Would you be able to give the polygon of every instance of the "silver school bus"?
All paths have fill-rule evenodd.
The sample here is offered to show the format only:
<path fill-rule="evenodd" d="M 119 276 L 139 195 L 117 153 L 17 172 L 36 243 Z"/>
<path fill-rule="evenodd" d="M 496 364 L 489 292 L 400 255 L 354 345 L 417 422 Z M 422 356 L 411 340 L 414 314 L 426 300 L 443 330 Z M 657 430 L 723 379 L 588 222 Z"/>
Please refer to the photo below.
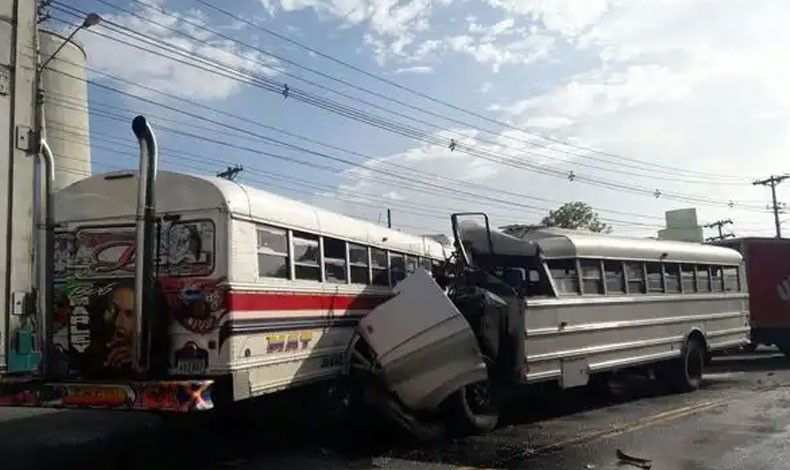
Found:
<path fill-rule="evenodd" d="M 375 308 L 360 322 L 351 371 L 359 371 L 369 390 L 378 391 L 392 418 L 419 436 L 435 436 L 448 424 L 466 432 L 486 432 L 496 425 L 504 398 L 526 383 L 555 381 L 564 388 L 586 385 L 591 379 L 624 368 L 651 367 L 677 391 L 692 391 L 700 386 L 703 367 L 711 351 L 748 344 L 750 327 L 742 259 L 738 252 L 726 248 L 687 243 L 623 238 L 572 231 L 538 230 L 521 239 L 490 230 L 469 221 L 458 223 L 458 217 L 483 214 L 453 214 L 457 262 L 449 276 L 441 280 L 444 291 L 427 276 L 417 272 L 399 284 L 397 296 Z M 385 390 L 376 390 L 378 384 L 385 384 Z"/>
<path fill-rule="evenodd" d="M 681 242 L 626 238 L 560 229 L 541 229 L 527 234 L 520 240 L 493 232 L 490 246 L 481 227 L 467 224 L 461 228 L 461 238 L 466 240 L 476 264 L 491 272 L 515 268 L 524 270 L 526 283 L 526 381 L 558 380 L 562 388 L 585 385 L 592 375 L 624 368 L 666 361 L 668 367 L 658 368 L 677 390 L 687 391 L 699 388 L 703 365 L 711 351 L 740 346 L 749 343 L 749 311 L 742 257 L 737 251 L 721 247 Z M 494 247 L 494 255 L 489 255 L 489 247 Z"/>

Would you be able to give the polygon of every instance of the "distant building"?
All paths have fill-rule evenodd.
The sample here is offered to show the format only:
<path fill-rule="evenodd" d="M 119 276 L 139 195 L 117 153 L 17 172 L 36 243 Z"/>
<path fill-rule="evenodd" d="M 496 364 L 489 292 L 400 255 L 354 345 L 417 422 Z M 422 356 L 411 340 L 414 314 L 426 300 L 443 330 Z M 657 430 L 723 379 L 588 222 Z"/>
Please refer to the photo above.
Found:
<path fill-rule="evenodd" d="M 665 212 L 666 228 L 658 231 L 658 239 L 693 242 L 703 243 L 704 239 L 703 229 L 698 223 L 696 208 L 688 208 L 669 211 Z"/>

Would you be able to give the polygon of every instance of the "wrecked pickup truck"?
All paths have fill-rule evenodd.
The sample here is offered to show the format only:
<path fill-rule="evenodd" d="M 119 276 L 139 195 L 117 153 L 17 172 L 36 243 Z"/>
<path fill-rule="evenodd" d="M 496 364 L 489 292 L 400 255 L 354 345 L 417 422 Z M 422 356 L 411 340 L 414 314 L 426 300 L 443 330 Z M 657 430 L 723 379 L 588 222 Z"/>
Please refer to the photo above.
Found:
<path fill-rule="evenodd" d="M 625 368 L 650 369 L 676 392 L 692 391 L 700 386 L 703 367 L 711 351 L 747 344 L 749 332 L 748 296 L 735 275 L 735 285 L 720 274 L 726 270 L 742 270 L 740 254 L 730 249 L 687 243 L 626 238 L 557 229 L 539 229 L 518 238 L 491 230 L 485 214 L 455 214 L 452 218 L 456 254 L 446 274 L 434 279 L 424 271 L 417 271 L 397 285 L 394 297 L 376 308 L 360 321 L 348 353 L 347 372 L 368 404 L 373 404 L 418 437 L 431 438 L 449 428 L 456 432 L 479 433 L 491 430 L 497 423 L 504 399 L 528 383 L 555 381 L 563 388 L 581 386 Z M 690 284 L 680 277 L 690 266 L 696 280 Z M 485 225 L 458 218 L 471 215 L 483 217 Z"/>

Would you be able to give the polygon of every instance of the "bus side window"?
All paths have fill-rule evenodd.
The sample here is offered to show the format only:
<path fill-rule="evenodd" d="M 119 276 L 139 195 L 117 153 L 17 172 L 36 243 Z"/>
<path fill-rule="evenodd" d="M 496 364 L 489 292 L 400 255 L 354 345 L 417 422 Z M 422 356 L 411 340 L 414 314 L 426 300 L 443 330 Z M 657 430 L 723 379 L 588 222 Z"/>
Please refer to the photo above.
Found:
<path fill-rule="evenodd" d="M 724 286 L 725 292 L 736 292 L 740 291 L 738 271 L 737 267 L 728 266 L 723 268 Z"/>
<path fill-rule="evenodd" d="M 575 259 L 560 259 L 556 260 L 550 260 L 546 262 L 559 295 L 575 295 L 579 294 L 579 280 L 576 268 L 576 263 Z"/>
<path fill-rule="evenodd" d="M 327 282 L 338 283 L 346 283 L 346 242 L 335 238 L 323 237 L 324 259 L 325 278 Z"/>
<path fill-rule="evenodd" d="M 698 292 L 711 292 L 710 276 L 709 269 L 707 265 L 698 265 L 696 268 L 697 280 Z"/>
<path fill-rule="evenodd" d="M 416 257 L 407 255 L 406 258 L 406 271 L 407 275 L 413 273 L 417 270 L 418 264 L 418 260 Z"/>
<path fill-rule="evenodd" d="M 660 263 L 654 262 L 647 262 L 646 265 L 647 274 L 648 292 L 651 293 L 659 293 L 664 292 L 663 279 L 661 267 Z"/>
<path fill-rule="evenodd" d="M 301 232 L 294 231 L 292 236 L 293 240 L 293 247 L 295 271 L 295 275 L 296 279 L 301 279 L 317 281 L 321 280 L 319 241 L 317 236 Z"/>
<path fill-rule="evenodd" d="M 710 266 L 711 276 L 711 292 L 723 292 L 723 281 L 722 266 Z"/>
<path fill-rule="evenodd" d="M 257 251 L 258 273 L 259 277 L 289 278 L 289 255 L 287 234 L 286 230 L 268 226 L 257 226 Z"/>
<path fill-rule="evenodd" d="M 430 258 L 426 258 L 422 257 L 424 258 L 420 258 L 420 267 L 429 273 L 432 273 L 432 263 Z"/>
<path fill-rule="evenodd" d="M 644 268 L 643 264 L 640 262 L 625 262 L 625 267 L 626 271 L 628 292 L 630 294 L 641 294 L 646 293 L 645 285 Z"/>
<path fill-rule="evenodd" d="M 663 263 L 664 271 L 664 275 L 666 291 L 668 293 L 680 293 L 681 289 L 680 282 L 680 265 L 673 263 Z"/>
<path fill-rule="evenodd" d="M 580 261 L 583 289 L 583 294 L 595 294 L 599 295 L 604 294 L 600 260 L 581 259 Z"/>
<path fill-rule="evenodd" d="M 681 276 L 682 288 L 684 293 L 694 293 L 696 290 L 695 273 L 695 269 L 694 265 L 684 264 L 681 267 Z"/>
<path fill-rule="evenodd" d="M 349 253 L 351 282 L 357 284 L 370 284 L 370 278 L 368 252 L 368 248 L 364 246 L 349 243 Z"/>
<path fill-rule="evenodd" d="M 389 257 L 390 265 L 390 269 L 391 285 L 393 286 L 397 285 L 400 281 L 404 279 L 406 275 L 406 269 L 405 256 L 402 254 L 390 252 Z"/>
<path fill-rule="evenodd" d="M 387 251 L 375 248 L 371 248 L 371 262 L 372 282 L 374 285 L 385 286 L 389 286 L 389 279 L 388 274 Z"/>
<path fill-rule="evenodd" d="M 623 263 L 620 261 L 604 261 L 604 267 L 607 290 L 607 294 L 621 294 L 625 293 L 625 288 L 623 267 Z"/>

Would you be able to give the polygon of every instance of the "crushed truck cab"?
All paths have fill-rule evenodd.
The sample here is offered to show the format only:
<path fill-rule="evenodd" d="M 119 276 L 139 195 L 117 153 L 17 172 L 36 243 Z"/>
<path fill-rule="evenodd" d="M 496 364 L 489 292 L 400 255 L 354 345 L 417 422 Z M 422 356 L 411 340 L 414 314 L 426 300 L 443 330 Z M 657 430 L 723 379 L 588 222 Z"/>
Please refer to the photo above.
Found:
<path fill-rule="evenodd" d="M 436 409 L 451 393 L 466 385 L 487 379 L 487 370 L 475 335 L 466 319 L 432 278 L 424 270 L 418 270 L 397 286 L 395 297 L 374 309 L 359 322 L 358 333 L 374 354 L 373 363 L 387 387 L 405 406 L 412 410 L 420 411 Z"/>
<path fill-rule="evenodd" d="M 356 386 L 362 389 L 365 402 L 376 407 L 418 437 L 435 437 L 450 425 L 455 431 L 486 432 L 496 425 L 503 396 L 511 389 L 525 381 L 524 322 L 525 302 L 518 281 L 514 284 L 461 261 L 453 265 L 454 272 L 448 274 L 448 289 L 443 289 L 426 271 L 418 270 L 398 284 L 393 298 L 375 308 L 359 322 L 355 339 L 349 349 L 348 374 Z"/>

